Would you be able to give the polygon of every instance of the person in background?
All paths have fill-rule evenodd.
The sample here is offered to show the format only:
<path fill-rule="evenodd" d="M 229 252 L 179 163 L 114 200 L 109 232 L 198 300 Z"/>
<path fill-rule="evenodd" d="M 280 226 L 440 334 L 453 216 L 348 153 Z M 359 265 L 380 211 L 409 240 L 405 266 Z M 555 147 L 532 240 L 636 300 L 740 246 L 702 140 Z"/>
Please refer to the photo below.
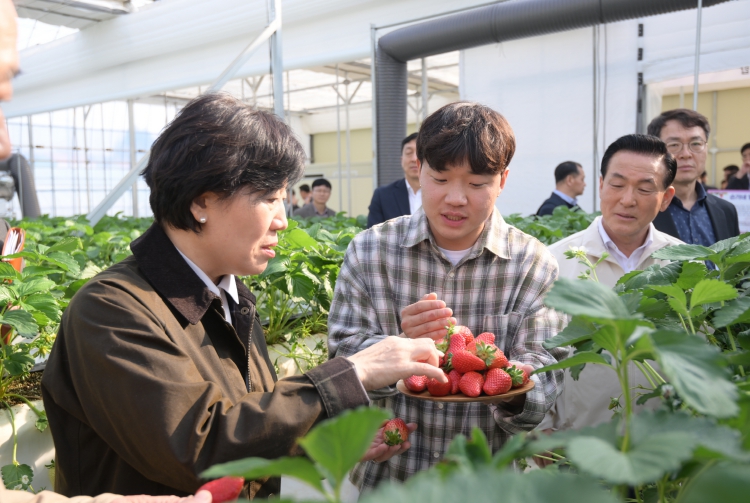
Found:
<path fill-rule="evenodd" d="M 305 184 L 299 185 L 300 200 L 299 207 L 303 206 L 306 204 L 310 203 L 311 199 L 311 191 L 309 185 Z"/>
<path fill-rule="evenodd" d="M 740 151 L 742 158 L 742 165 L 735 176 L 729 180 L 726 189 L 729 190 L 750 190 L 750 166 L 750 143 L 747 143 L 741 147 Z"/>
<path fill-rule="evenodd" d="M 732 180 L 735 175 L 739 172 L 739 167 L 735 165 L 729 165 L 722 169 L 724 173 L 724 178 L 721 183 L 721 189 L 726 189 L 727 186 L 730 180 Z"/>
<path fill-rule="evenodd" d="M 24 491 L 6 489 L 4 484 L 0 481 L 0 502 L 5 503 L 211 503 L 212 497 L 208 491 L 200 491 L 196 495 L 183 498 L 175 496 L 122 496 L 115 494 L 101 494 L 95 497 L 83 496 L 71 499 L 59 494 L 46 490 L 36 494 Z M 12 78 L 19 72 L 19 62 L 16 47 L 17 29 L 15 8 L 10 0 L 0 0 L 0 102 L 10 100 L 12 96 Z M 7 158 L 10 154 L 11 145 L 8 136 L 4 117 L 0 108 L 0 159 Z M 6 230 L 4 228 L 0 237 L 4 238 Z"/>
<path fill-rule="evenodd" d="M 706 192 L 698 180 L 705 169 L 707 153 L 706 145 L 710 131 L 708 120 L 698 112 L 687 109 L 675 109 L 663 113 L 652 120 L 648 127 L 648 134 L 659 138 L 667 145 L 667 149 L 677 160 L 677 173 L 673 183 L 675 194 L 667 210 L 658 214 L 653 223 L 657 229 L 690 244 L 710 246 L 718 241 L 739 235 L 738 215 L 735 206 L 731 203 Z"/>
<path fill-rule="evenodd" d="M 311 201 L 299 209 L 294 211 L 294 216 L 302 218 L 319 217 L 331 217 L 336 215 L 336 212 L 326 206 L 331 195 L 332 187 L 329 181 L 324 178 L 319 178 L 312 182 Z"/>
<path fill-rule="evenodd" d="M 401 166 L 405 177 L 383 187 L 379 187 L 374 191 L 369 209 L 367 228 L 374 226 L 387 220 L 401 216 L 414 214 L 421 205 L 422 197 L 419 179 L 419 172 L 417 156 L 417 139 L 418 133 L 413 133 L 402 140 Z"/>
<path fill-rule="evenodd" d="M 508 165 L 515 151 L 515 136 L 507 120 L 496 111 L 477 103 L 455 102 L 439 109 L 423 121 L 417 141 L 423 204 L 413 215 L 395 218 L 357 234 L 348 247 L 337 282 L 329 317 L 329 357 L 355 355 L 395 334 L 410 340 L 438 339 L 446 335 L 446 326 L 455 321 L 476 333 L 493 332 L 497 345 L 510 358 L 537 368 L 557 362 L 556 356 L 568 355 L 566 349 L 545 350 L 541 343 L 557 334 L 561 321 L 560 315 L 544 306 L 544 298 L 557 277 L 557 263 L 543 244 L 506 223 L 494 205 L 508 178 Z M 558 394 L 562 371 L 552 371 L 530 377 L 535 381 L 535 388 L 523 395 L 498 404 L 424 402 L 397 392 L 394 382 L 369 394 L 398 417 L 421 426 L 410 438 L 412 449 L 383 463 L 360 463 L 352 472 L 352 481 L 362 490 L 369 490 L 384 480 L 401 481 L 438 463 L 456 434 L 470 434 L 474 426 L 482 429 L 493 452 L 499 450 L 514 435 L 534 428 L 542 419 Z"/>
<path fill-rule="evenodd" d="M 671 185 L 677 170 L 677 163 L 660 140 L 648 135 L 632 134 L 621 137 L 608 147 L 601 162 L 600 193 L 601 216 L 597 217 L 588 228 L 549 246 L 549 251 L 555 256 L 560 268 L 559 277 L 574 279 L 588 269 L 575 259 L 567 259 L 565 253 L 571 249 L 582 249 L 591 263 L 595 263 L 606 253 L 610 255 L 598 265 L 595 272 L 600 283 L 612 288 L 623 275 L 634 270 L 642 270 L 656 263 L 665 264 L 650 257 L 655 251 L 668 246 L 683 244 L 680 240 L 657 230 L 652 223 L 657 214 L 666 210 L 676 190 Z M 612 412 L 609 408 L 612 398 L 621 394 L 619 381 L 612 370 L 599 365 L 587 365 L 577 381 L 573 380 L 569 371 L 565 372 L 563 391 L 538 428 L 546 432 L 594 426 L 611 418 Z M 649 383 L 632 362 L 629 374 L 632 386 L 642 385 L 649 388 Z M 542 467 L 549 464 L 548 460 L 535 457 L 535 462 Z"/>
<path fill-rule="evenodd" d="M 699 181 L 703 186 L 704 190 L 714 190 L 717 188 L 716 187 L 708 185 L 708 180 L 707 173 L 705 170 L 701 175 L 699 179 Z"/>
<path fill-rule="evenodd" d="M 582 195 L 586 186 L 585 179 L 585 174 L 581 165 L 572 161 L 566 161 L 557 166 L 554 173 L 556 182 L 556 188 L 548 199 L 542 203 L 536 214 L 538 216 L 551 215 L 556 207 L 564 205 L 569 208 L 573 208 L 577 207 L 577 197 Z"/>

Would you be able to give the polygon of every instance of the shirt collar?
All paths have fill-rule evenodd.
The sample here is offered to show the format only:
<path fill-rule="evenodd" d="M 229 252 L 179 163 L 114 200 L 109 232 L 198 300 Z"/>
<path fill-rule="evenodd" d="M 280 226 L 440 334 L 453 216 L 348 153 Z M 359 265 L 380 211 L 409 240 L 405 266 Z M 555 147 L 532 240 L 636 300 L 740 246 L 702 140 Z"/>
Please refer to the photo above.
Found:
<path fill-rule="evenodd" d="M 603 225 L 603 218 L 599 217 L 597 220 L 599 234 L 604 244 L 606 249 L 615 249 L 619 252 L 624 255 L 617 246 L 611 239 L 608 235 Z M 644 249 L 649 246 L 653 243 L 653 231 L 654 227 L 653 224 L 649 224 L 649 228 L 645 242 L 635 250 L 631 253 L 631 257 L 636 253 Z"/>
<path fill-rule="evenodd" d="M 696 192 L 697 196 L 696 201 L 697 204 L 703 204 L 708 195 L 701 183 L 696 182 Z M 684 208 L 681 200 L 676 196 L 674 196 L 670 205 L 675 205 L 681 207 L 679 208 Z"/>
<path fill-rule="evenodd" d="M 562 199 L 569 204 L 576 205 L 577 205 L 577 199 L 573 198 L 562 192 L 558 190 L 554 190 L 553 193 L 557 195 Z"/>
<path fill-rule="evenodd" d="M 497 208 L 493 208 L 492 213 L 485 223 L 482 233 L 477 241 L 473 246 L 469 258 L 479 255 L 484 248 L 499 257 L 505 259 L 510 259 L 509 244 L 509 227 L 502 217 Z M 429 223 L 422 206 L 411 217 L 405 238 L 401 245 L 403 247 L 413 247 L 427 239 L 437 249 L 436 244 L 429 228 Z"/>
<path fill-rule="evenodd" d="M 190 267 L 203 282 L 211 292 L 220 297 L 221 293 L 220 289 L 223 289 L 233 299 L 235 303 L 239 303 L 238 294 L 235 278 L 233 274 L 224 275 L 218 285 L 214 284 L 208 276 L 193 262 L 184 254 L 181 250 L 177 249 L 178 252 Z"/>
<path fill-rule="evenodd" d="M 421 191 L 421 187 L 414 191 L 412 187 L 409 183 L 410 182 L 406 181 L 406 186 L 408 193 L 412 196 L 416 196 Z"/>

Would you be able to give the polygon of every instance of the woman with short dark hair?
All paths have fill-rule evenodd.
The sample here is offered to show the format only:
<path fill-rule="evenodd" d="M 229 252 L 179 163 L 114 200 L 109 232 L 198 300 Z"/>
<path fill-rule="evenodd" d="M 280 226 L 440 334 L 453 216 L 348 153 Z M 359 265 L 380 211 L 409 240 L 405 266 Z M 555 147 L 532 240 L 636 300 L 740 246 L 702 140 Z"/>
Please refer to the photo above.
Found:
<path fill-rule="evenodd" d="M 43 396 L 56 449 L 56 491 L 69 496 L 107 492 L 122 494 L 192 494 L 199 486 L 198 474 L 214 464 L 251 456 L 275 458 L 297 452 L 296 440 L 321 420 L 369 402 L 366 390 L 380 388 L 416 373 L 444 379 L 433 341 L 391 337 L 352 357 L 333 359 L 305 374 L 277 382 L 251 292 L 234 276 L 260 274 L 273 256 L 278 232 L 287 227 L 284 206 L 286 188 L 298 181 L 303 171 L 303 150 L 288 126 L 270 113 L 253 109 L 227 94 L 209 94 L 189 103 L 155 141 L 144 175 L 151 190 L 150 201 L 156 223 L 131 245 L 133 255 L 96 276 L 75 295 L 66 311 L 43 378 Z M 268 496 L 279 492 L 278 478 L 250 482 L 249 497 Z M 369 451 L 368 459 L 386 459 L 405 450 L 380 444 Z"/>

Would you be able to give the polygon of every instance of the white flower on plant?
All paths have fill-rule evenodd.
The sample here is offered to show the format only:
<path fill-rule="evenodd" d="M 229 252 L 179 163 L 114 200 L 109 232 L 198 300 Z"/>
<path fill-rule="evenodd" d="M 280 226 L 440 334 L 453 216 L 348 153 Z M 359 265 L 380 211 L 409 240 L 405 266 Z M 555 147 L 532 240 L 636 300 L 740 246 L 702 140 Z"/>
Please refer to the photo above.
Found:
<path fill-rule="evenodd" d="M 21 484 L 16 485 L 13 489 L 14 490 L 21 490 L 23 489 L 23 485 Z"/>
<path fill-rule="evenodd" d="M 28 485 L 30 481 L 28 476 L 27 475 L 23 475 L 21 478 L 21 480 L 22 484 L 27 485 Z"/>
<path fill-rule="evenodd" d="M 570 246 L 568 250 L 564 252 L 565 258 L 572 259 L 576 258 L 581 259 L 585 259 L 587 255 L 587 250 L 582 246 L 578 247 L 574 246 Z"/>

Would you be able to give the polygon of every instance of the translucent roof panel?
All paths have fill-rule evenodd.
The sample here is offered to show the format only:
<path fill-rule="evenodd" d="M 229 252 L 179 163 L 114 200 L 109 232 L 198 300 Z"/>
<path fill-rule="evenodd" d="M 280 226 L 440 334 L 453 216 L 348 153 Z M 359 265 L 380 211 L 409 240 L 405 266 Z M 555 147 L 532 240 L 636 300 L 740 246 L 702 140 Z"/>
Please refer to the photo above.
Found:
<path fill-rule="evenodd" d="M 154 2 L 151 0 L 14 0 L 19 17 L 37 20 L 50 25 L 54 25 L 77 29 L 83 29 L 92 24 L 107 20 L 120 15 L 124 15 Z"/>

